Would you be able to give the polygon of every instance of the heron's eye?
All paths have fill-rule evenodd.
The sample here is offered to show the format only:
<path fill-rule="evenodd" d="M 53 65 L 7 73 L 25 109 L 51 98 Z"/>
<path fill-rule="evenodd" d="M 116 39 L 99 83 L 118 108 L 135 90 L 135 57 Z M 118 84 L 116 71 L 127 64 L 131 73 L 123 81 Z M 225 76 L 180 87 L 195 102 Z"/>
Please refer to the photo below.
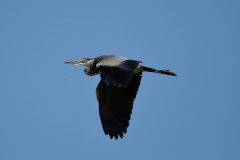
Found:
<path fill-rule="evenodd" d="M 84 69 L 84 72 L 87 73 L 87 69 Z"/>

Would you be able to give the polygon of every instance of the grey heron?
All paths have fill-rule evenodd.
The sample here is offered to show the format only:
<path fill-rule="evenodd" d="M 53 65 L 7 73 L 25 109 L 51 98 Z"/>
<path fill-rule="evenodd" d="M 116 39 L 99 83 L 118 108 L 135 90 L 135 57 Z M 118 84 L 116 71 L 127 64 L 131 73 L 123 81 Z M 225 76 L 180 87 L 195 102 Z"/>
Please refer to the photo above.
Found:
<path fill-rule="evenodd" d="M 70 64 L 80 66 L 85 66 L 84 70 L 85 74 L 91 76 L 95 75 L 100 74 L 101 79 L 96 89 L 96 93 L 99 106 L 99 112 L 100 118 L 104 133 L 110 136 L 111 140 L 114 136 L 115 140 L 119 137 L 123 138 L 123 135 L 127 133 L 127 130 L 131 116 L 133 105 L 134 100 L 137 94 L 140 83 L 142 76 L 142 71 L 151 72 L 163 74 L 172 76 L 176 76 L 176 74 L 169 70 L 159 70 L 148 67 L 141 65 L 142 61 L 132 60 L 121 56 L 111 55 L 104 55 L 94 58 L 83 58 L 78 61 L 73 61 L 65 62 L 65 64 Z"/>

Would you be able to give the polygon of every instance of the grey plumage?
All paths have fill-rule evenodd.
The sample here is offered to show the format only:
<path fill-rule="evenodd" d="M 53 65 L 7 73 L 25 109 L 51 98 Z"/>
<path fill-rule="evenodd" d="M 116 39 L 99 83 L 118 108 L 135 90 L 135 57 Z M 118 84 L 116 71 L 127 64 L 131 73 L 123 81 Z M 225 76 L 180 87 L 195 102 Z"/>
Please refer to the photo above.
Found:
<path fill-rule="evenodd" d="M 118 136 L 122 138 L 124 134 L 126 134 L 129 123 L 131 116 L 133 105 L 134 100 L 137 94 L 138 89 L 141 81 L 143 71 L 159 73 L 173 76 L 177 75 L 169 70 L 158 70 L 140 65 L 142 63 L 141 61 L 131 60 L 124 57 L 112 55 L 105 55 L 94 58 L 84 58 L 79 61 L 64 62 L 67 64 L 80 65 L 85 66 L 84 73 L 90 76 L 100 74 L 101 80 L 98 85 L 96 89 L 96 93 L 99 106 L 99 113 L 104 132 L 104 133 L 112 138 L 118 139 Z"/>

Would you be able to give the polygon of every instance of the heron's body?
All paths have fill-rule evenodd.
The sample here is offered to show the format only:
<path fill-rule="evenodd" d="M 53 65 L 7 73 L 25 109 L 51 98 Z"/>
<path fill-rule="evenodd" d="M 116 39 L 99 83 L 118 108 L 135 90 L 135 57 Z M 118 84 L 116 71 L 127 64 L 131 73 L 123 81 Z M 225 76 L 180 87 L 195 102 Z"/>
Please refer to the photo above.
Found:
<path fill-rule="evenodd" d="M 110 138 L 114 137 L 117 139 L 119 135 L 122 139 L 124 133 L 126 133 L 129 122 L 131 116 L 133 104 L 135 98 L 139 87 L 142 75 L 142 72 L 146 71 L 151 72 L 159 73 L 169 75 L 176 76 L 176 74 L 168 70 L 158 70 L 140 65 L 141 61 L 131 60 L 124 57 L 112 55 L 105 55 L 94 58 L 84 58 L 79 61 L 66 62 L 67 64 L 80 65 L 85 66 L 84 73 L 90 76 L 100 74 L 101 80 L 97 87 L 96 91 L 97 97 L 99 104 L 99 111 L 100 117 L 104 132 L 110 136 Z"/>

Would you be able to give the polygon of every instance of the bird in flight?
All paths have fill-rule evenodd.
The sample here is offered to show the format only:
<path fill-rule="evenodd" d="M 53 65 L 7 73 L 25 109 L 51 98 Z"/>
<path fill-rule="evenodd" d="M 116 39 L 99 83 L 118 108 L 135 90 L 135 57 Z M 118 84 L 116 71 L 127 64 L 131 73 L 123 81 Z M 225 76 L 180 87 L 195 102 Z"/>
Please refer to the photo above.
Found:
<path fill-rule="evenodd" d="M 85 66 L 84 71 L 86 75 L 91 76 L 95 75 L 100 74 L 101 79 L 96 89 L 96 94 L 99 105 L 99 112 L 100 118 L 104 133 L 110 136 L 111 140 L 114 136 L 115 140 L 119 137 L 123 138 L 123 135 L 127 133 L 127 130 L 131 116 L 133 105 L 134 100 L 137 94 L 140 83 L 142 76 L 142 72 L 151 72 L 163 74 L 172 76 L 176 76 L 176 74 L 169 70 L 159 70 L 148 67 L 141 65 L 142 61 L 132 60 L 121 56 L 111 55 L 104 55 L 94 58 L 83 58 L 78 61 L 73 61 L 65 62 L 65 64 L 70 64 L 80 66 Z"/>

